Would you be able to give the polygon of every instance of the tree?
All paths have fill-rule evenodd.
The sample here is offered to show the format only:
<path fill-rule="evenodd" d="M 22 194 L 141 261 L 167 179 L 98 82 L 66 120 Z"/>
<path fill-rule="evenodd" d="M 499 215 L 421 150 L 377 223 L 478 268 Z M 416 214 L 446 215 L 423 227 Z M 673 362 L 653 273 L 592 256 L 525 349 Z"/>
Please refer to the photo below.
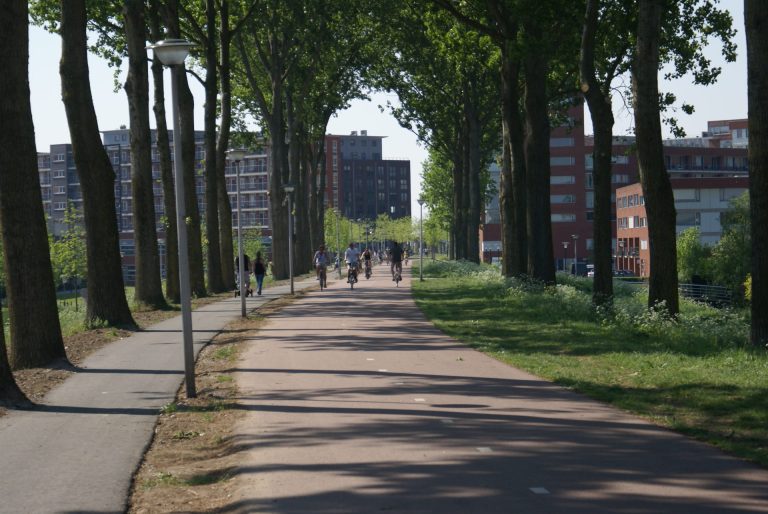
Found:
<path fill-rule="evenodd" d="M 707 274 L 708 259 L 711 253 L 710 248 L 700 242 L 700 229 L 697 227 L 691 227 L 678 235 L 677 240 L 678 281 L 689 283 L 693 281 L 694 277 L 704 278 Z"/>
<path fill-rule="evenodd" d="M 0 19 L 3 29 L 0 33 L 0 114 L 0 216 L 10 325 L 10 362 L 15 369 L 46 365 L 56 358 L 66 358 L 59 322 L 39 181 L 28 77 L 28 2 L 14 1 L 4 3 L 0 11 Z M 3 350 L 0 356 L 0 387 L 5 395 L 12 395 L 14 386 L 7 370 L 4 341 L 0 341 Z"/>
<path fill-rule="evenodd" d="M 53 238 L 50 245 L 52 264 L 54 275 L 62 282 L 73 281 L 79 295 L 79 286 L 87 274 L 87 250 L 84 230 L 82 226 L 82 217 L 71 202 L 64 213 L 64 224 L 66 228 L 58 238 Z M 75 299 L 77 307 L 77 295 Z"/>
<path fill-rule="evenodd" d="M 135 326 L 124 292 L 114 192 L 115 175 L 108 156 L 102 144 L 91 94 L 87 59 L 86 8 L 84 0 L 61 1 L 61 18 L 62 56 L 60 64 L 60 74 L 62 81 L 62 98 L 65 106 L 75 160 L 82 190 L 84 218 L 86 227 L 88 256 L 88 288 L 86 324 L 91 325 L 102 323 L 121 326 Z"/>
<path fill-rule="evenodd" d="M 721 214 L 722 236 L 712 250 L 709 268 L 714 282 L 720 285 L 727 286 L 733 291 L 741 294 L 743 284 L 750 271 L 750 263 L 754 242 L 751 237 L 750 202 L 749 193 L 745 193 L 731 200 L 729 210 Z"/>
<path fill-rule="evenodd" d="M 166 118 L 164 80 L 164 67 L 159 59 L 153 59 L 152 68 L 155 100 L 153 108 L 156 122 L 156 142 L 160 163 L 160 171 L 163 194 L 164 215 L 162 219 L 165 233 L 166 265 L 166 287 L 165 292 L 167 299 L 174 303 L 180 303 L 178 256 L 178 239 L 176 225 L 176 211 L 174 182 L 168 130 Z M 152 41 L 157 42 L 164 39 L 164 32 L 161 25 L 158 0 L 150 0 L 149 9 L 149 21 L 150 33 Z"/>
<path fill-rule="evenodd" d="M 125 0 L 123 8 L 125 35 L 129 64 L 128 76 L 124 87 L 129 100 L 131 163 L 131 183 L 136 280 L 135 285 L 135 303 L 157 309 L 167 306 L 163 293 L 160 275 L 160 265 L 157 239 L 153 181 L 152 172 L 151 137 L 149 118 L 149 93 L 148 68 L 146 48 L 146 27 L 145 4 L 143 0 Z"/>
<path fill-rule="evenodd" d="M 658 71 L 660 66 L 660 50 L 662 19 L 665 9 L 665 0 L 639 0 L 639 5 L 635 53 L 632 65 L 632 91 L 635 114 L 637 155 L 649 226 L 650 265 L 652 271 L 649 283 L 648 305 L 652 308 L 662 303 L 672 316 L 679 312 L 675 225 L 676 213 L 670 180 L 664 164 L 659 107 Z"/>
<path fill-rule="evenodd" d="M 768 59 L 768 3 L 758 0 L 744 0 L 747 44 L 749 132 L 750 200 L 751 235 L 753 245 L 751 264 L 751 341 L 754 346 L 765 348 L 768 343 L 768 301 L 768 241 L 765 237 L 765 229 L 768 225 L 768 72 L 765 68 L 765 64 Z"/>
<path fill-rule="evenodd" d="M 207 295 L 205 282 L 202 246 L 201 221 L 197 198 L 197 187 L 195 169 L 194 98 L 189 87 L 185 66 L 175 66 L 171 72 L 176 74 L 178 89 L 179 115 L 181 134 L 174 134 L 174 145 L 181 144 L 181 162 L 186 216 L 190 285 L 191 293 L 199 298 Z M 163 14 L 169 37 L 176 39 L 181 37 L 178 0 L 166 0 Z"/>
<path fill-rule="evenodd" d="M 604 2 L 600 0 L 587 0 L 580 54 L 580 77 L 581 89 L 590 111 L 594 135 L 593 160 L 594 212 L 593 229 L 594 255 L 593 304 L 598 305 L 610 301 L 613 295 L 612 230 L 612 197 L 611 179 L 613 128 L 614 122 L 611 91 L 614 79 L 627 70 L 631 45 L 631 23 L 633 16 L 628 12 L 626 2 Z M 626 29 L 618 28 L 617 24 Z"/>

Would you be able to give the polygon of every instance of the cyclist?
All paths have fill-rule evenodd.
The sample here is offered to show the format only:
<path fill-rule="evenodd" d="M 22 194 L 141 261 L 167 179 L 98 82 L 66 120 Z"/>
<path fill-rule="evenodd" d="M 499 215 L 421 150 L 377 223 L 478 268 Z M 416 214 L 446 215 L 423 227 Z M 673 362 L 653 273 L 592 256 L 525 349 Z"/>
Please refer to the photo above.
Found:
<path fill-rule="evenodd" d="M 351 242 L 349 246 L 345 252 L 344 258 L 346 262 L 350 269 L 351 274 L 349 279 L 353 278 L 355 283 L 357 280 L 357 273 L 359 265 L 359 251 L 355 248 L 355 244 Z"/>
<path fill-rule="evenodd" d="M 390 252 L 391 270 L 393 282 L 395 279 L 395 275 L 396 269 L 398 274 L 402 274 L 402 265 L 403 251 L 399 244 L 395 242 Z"/>
<path fill-rule="evenodd" d="M 317 280 L 320 280 L 321 274 L 321 270 L 327 268 L 329 261 L 329 257 L 325 250 L 325 246 L 321 244 L 318 249 L 315 253 L 313 257 L 313 261 L 315 268 L 316 272 Z"/>
<path fill-rule="evenodd" d="M 372 267 L 372 254 L 369 248 L 366 248 L 363 253 L 362 257 L 364 264 L 364 269 L 367 275 L 371 273 Z"/>

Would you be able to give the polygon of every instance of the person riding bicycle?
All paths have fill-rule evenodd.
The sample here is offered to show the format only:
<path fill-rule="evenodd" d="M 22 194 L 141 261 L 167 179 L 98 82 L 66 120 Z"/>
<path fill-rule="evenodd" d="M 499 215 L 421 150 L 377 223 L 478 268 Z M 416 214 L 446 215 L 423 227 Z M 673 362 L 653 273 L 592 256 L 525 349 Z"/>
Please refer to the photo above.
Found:
<path fill-rule="evenodd" d="M 366 248 L 363 253 L 362 257 L 364 264 L 364 268 L 367 274 L 370 270 L 372 270 L 372 253 L 369 248 Z"/>
<path fill-rule="evenodd" d="M 351 242 L 349 246 L 345 252 L 344 258 L 347 264 L 353 270 L 350 270 L 354 272 L 354 281 L 357 282 L 357 273 L 359 265 L 359 259 L 360 255 L 358 250 L 355 248 L 355 244 Z"/>
<path fill-rule="evenodd" d="M 320 279 L 321 270 L 323 270 L 328 266 L 329 260 L 329 256 L 325 250 L 325 246 L 321 244 L 318 249 L 315 253 L 312 260 L 315 267 L 317 280 L 321 280 Z"/>
<path fill-rule="evenodd" d="M 391 270 L 393 282 L 395 279 L 396 269 L 398 274 L 402 274 L 402 266 L 403 250 L 399 244 L 395 242 L 390 252 Z"/>

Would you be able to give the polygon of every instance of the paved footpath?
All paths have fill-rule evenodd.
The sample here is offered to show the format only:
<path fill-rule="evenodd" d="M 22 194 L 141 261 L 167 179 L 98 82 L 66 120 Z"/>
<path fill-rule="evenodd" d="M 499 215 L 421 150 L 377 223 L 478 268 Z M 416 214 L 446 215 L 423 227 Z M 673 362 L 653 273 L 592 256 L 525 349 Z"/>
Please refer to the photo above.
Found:
<path fill-rule="evenodd" d="M 768 472 L 708 447 L 493 360 L 449 338 L 428 323 L 412 301 L 408 279 L 397 289 L 379 266 L 372 281 L 362 280 L 353 292 L 340 281 L 324 292 L 315 291 L 273 315 L 244 355 L 237 372 L 242 404 L 249 414 L 237 425 L 235 445 L 245 452 L 233 503 L 221 513 L 371 513 L 376 512 L 441 514 L 544 513 L 708 514 L 768 512 Z"/>
<path fill-rule="evenodd" d="M 31 411 L 13 411 L 0 419 L 0 514 L 90 513 L 120 513 L 125 511 L 131 480 L 151 440 L 159 409 L 173 400 L 184 377 L 181 325 L 181 317 L 177 316 L 153 326 L 130 337 L 111 343 L 87 358 L 79 371 L 47 395 L 43 404 Z M 241 303 L 239 298 L 230 298 L 192 311 L 195 354 L 232 320 L 240 316 Z M 289 291 L 288 285 L 266 289 L 261 297 L 247 298 L 247 309 L 252 309 Z M 296 290 L 316 285 L 315 280 L 296 283 Z"/>

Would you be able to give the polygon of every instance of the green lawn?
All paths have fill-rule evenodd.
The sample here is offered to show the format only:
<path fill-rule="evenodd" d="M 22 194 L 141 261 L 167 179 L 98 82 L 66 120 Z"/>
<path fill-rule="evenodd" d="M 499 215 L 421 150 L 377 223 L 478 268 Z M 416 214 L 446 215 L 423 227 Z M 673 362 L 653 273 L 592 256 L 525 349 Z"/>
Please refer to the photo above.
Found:
<path fill-rule="evenodd" d="M 417 303 L 429 318 L 445 332 L 498 359 L 626 410 L 642 415 L 660 424 L 716 445 L 731 453 L 768 467 L 768 353 L 764 350 L 753 350 L 747 346 L 748 325 L 740 312 L 722 311 L 684 301 L 679 321 L 673 322 L 661 313 L 650 313 L 644 309 L 644 292 L 620 285 L 613 310 L 596 311 L 589 302 L 589 281 L 558 277 L 571 283 L 548 289 L 535 284 L 500 279 L 496 270 L 481 270 L 468 265 L 425 264 L 425 276 L 435 278 L 413 283 Z"/>

